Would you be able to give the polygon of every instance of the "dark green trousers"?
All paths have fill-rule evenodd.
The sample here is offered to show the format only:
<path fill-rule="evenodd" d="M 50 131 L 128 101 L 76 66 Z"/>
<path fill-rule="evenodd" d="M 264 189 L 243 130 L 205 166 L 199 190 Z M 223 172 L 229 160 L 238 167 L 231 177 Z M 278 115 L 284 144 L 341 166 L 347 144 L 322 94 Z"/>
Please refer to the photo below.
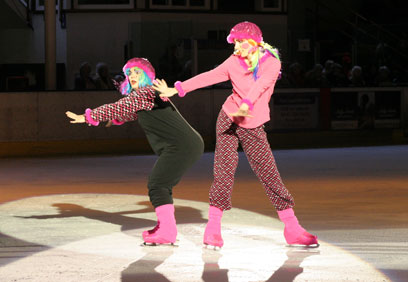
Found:
<path fill-rule="evenodd" d="M 148 188 L 150 200 L 152 204 L 155 208 L 162 205 L 173 203 L 172 192 L 173 187 L 179 182 L 182 176 L 202 155 L 204 148 L 204 143 L 199 133 L 194 130 L 181 115 L 171 102 L 162 102 L 160 106 L 156 107 L 150 111 L 138 111 L 139 123 L 144 130 L 149 143 L 158 158 L 148 178 Z"/>

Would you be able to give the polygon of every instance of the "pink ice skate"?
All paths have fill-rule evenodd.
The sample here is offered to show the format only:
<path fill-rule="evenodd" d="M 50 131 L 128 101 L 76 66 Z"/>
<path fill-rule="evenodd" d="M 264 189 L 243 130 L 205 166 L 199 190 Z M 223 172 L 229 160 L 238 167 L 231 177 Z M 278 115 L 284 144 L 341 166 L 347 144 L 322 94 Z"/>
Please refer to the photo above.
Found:
<path fill-rule="evenodd" d="M 317 236 L 311 234 L 306 231 L 299 223 L 292 208 L 281 211 L 278 211 L 278 215 L 281 220 L 285 225 L 284 231 L 284 235 L 286 242 L 290 245 L 297 245 L 312 248 L 320 247 L 317 240 Z"/>
<path fill-rule="evenodd" d="M 144 245 L 154 245 L 152 246 L 163 244 L 169 244 L 173 245 L 176 241 L 177 233 L 176 223 L 174 215 L 174 205 L 170 204 L 160 206 L 155 209 L 158 220 L 156 227 L 148 231 L 144 231 L 142 235 L 144 240 Z"/>
<path fill-rule="evenodd" d="M 209 219 L 205 229 L 204 238 L 203 242 L 206 247 L 214 247 L 214 249 L 220 248 L 222 247 L 224 243 L 221 234 L 221 219 L 223 212 L 221 209 L 217 208 L 214 206 L 210 206 L 209 211 Z"/>

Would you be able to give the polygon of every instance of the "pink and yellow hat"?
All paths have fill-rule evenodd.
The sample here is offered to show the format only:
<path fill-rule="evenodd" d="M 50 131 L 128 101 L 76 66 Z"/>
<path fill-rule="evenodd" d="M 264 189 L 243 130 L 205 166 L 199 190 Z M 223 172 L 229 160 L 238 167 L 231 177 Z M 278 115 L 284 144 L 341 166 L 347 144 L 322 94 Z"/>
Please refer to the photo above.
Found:
<path fill-rule="evenodd" d="M 235 39 L 251 39 L 255 41 L 257 43 L 259 43 L 263 41 L 262 33 L 260 29 L 256 24 L 247 21 L 236 24 L 232 29 L 227 37 L 227 42 L 233 44 Z"/>

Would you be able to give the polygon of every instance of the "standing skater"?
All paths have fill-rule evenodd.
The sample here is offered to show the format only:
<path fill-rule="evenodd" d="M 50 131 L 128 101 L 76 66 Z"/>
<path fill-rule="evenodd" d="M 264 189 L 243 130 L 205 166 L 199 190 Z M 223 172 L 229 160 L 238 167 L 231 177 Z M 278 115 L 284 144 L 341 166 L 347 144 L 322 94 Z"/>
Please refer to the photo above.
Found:
<path fill-rule="evenodd" d="M 223 240 L 221 234 L 221 219 L 223 211 L 231 209 L 231 196 L 236 168 L 238 163 L 238 154 L 237 150 L 240 142 L 253 170 L 263 185 L 267 195 L 277 211 L 279 218 L 285 223 L 284 234 L 287 243 L 312 247 L 318 246 L 317 237 L 308 233 L 298 222 L 293 210 L 294 200 L 282 181 L 275 162 L 264 128 L 263 124 L 269 120 L 269 103 L 276 82 L 280 75 L 281 63 L 277 49 L 263 42 L 262 33 L 258 26 L 249 22 L 240 22 L 232 28 L 227 38 L 228 42 L 235 45 L 233 54 L 219 66 L 212 70 L 198 75 L 183 82 L 175 82 L 175 88 L 169 88 L 164 80 L 158 80 L 153 87 L 160 92 L 162 97 L 171 97 L 177 93 L 181 97 L 193 90 L 226 81 L 231 80 L 233 86 L 232 93 L 224 103 L 217 120 L 216 132 L 217 136 L 214 160 L 214 179 L 209 194 L 209 218 L 204 235 L 204 244 L 219 247 L 223 247 Z"/>
<path fill-rule="evenodd" d="M 120 91 L 125 97 L 112 104 L 106 104 L 92 110 L 87 108 L 84 114 L 78 115 L 68 111 L 66 115 L 72 119 L 71 123 L 86 123 L 90 125 L 97 126 L 99 122 L 108 121 L 116 125 L 120 125 L 127 121 L 138 120 L 154 152 L 159 156 L 148 178 L 148 188 L 150 200 L 155 209 L 158 221 L 155 228 L 142 233 L 145 244 L 173 244 L 176 240 L 177 232 L 172 193 L 172 189 L 180 180 L 185 171 L 202 155 L 204 146 L 201 136 L 188 124 L 169 100 L 165 98 L 160 98 L 152 87 L 152 82 L 155 78 L 155 70 L 147 59 L 141 58 L 133 58 L 128 61 L 123 68 L 126 78 L 119 86 Z"/>

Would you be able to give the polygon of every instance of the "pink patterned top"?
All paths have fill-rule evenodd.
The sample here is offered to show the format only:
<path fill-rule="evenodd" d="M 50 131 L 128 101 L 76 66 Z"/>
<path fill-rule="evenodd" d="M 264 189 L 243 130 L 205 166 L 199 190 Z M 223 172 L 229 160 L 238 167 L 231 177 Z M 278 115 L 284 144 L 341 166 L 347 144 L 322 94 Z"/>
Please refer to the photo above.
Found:
<path fill-rule="evenodd" d="M 154 107 L 155 91 L 150 85 L 146 87 L 136 89 L 138 90 L 133 90 L 130 94 L 114 103 L 106 104 L 92 110 L 90 109 L 86 109 L 85 114 L 85 121 L 90 125 L 98 126 L 100 122 L 112 120 L 114 124 L 119 125 L 124 123 L 124 122 L 136 120 L 137 118 L 137 111 L 146 110 L 150 110 Z"/>
<path fill-rule="evenodd" d="M 181 97 L 186 93 L 204 87 L 226 81 L 231 80 L 233 88 L 232 93 L 223 104 L 223 109 L 227 114 L 236 113 L 242 103 L 248 104 L 250 108 L 250 114 L 254 117 L 230 117 L 238 125 L 245 128 L 254 128 L 259 126 L 270 120 L 270 115 L 269 102 L 281 69 L 281 62 L 273 56 L 267 51 L 260 60 L 257 80 L 254 79 L 252 72 L 248 71 L 248 67 L 243 59 L 237 56 L 232 55 L 220 65 L 214 69 L 198 75 L 183 82 L 176 82 L 175 86 Z"/>

